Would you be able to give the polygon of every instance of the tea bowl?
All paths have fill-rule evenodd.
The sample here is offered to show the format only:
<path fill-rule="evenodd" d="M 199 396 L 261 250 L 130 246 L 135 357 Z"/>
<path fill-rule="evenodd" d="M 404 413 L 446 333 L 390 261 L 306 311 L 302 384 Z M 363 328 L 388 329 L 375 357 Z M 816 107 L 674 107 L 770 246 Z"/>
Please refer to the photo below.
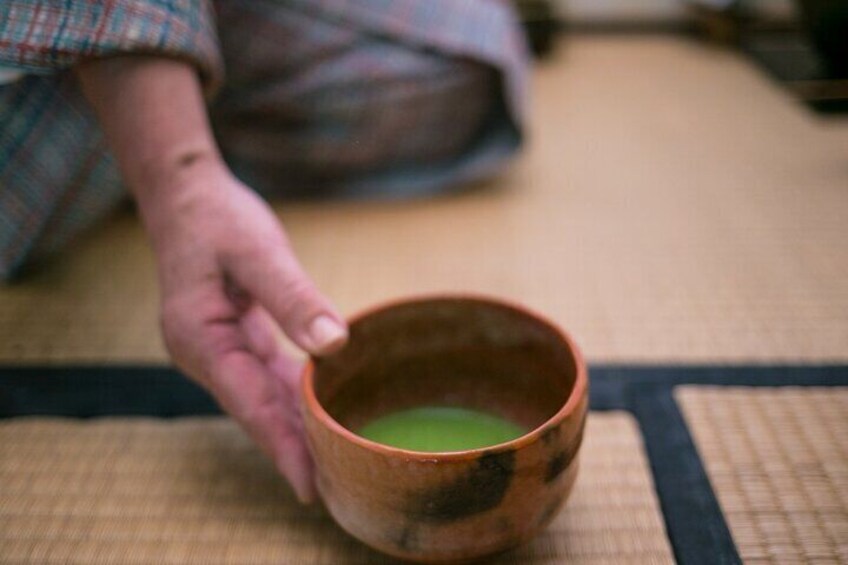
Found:
<path fill-rule="evenodd" d="M 575 482 L 588 402 L 588 375 L 582 355 L 570 337 L 544 318 L 519 306 L 480 296 L 451 295 L 414 298 L 387 304 L 352 318 L 349 342 L 343 350 L 328 357 L 309 359 L 302 378 L 303 417 L 308 443 L 316 465 L 317 486 L 328 512 L 343 529 L 372 548 L 408 560 L 433 563 L 470 561 L 510 549 L 532 538 L 547 526 L 565 502 Z M 453 406 L 483 411 L 508 420 L 529 431 L 512 441 L 477 449 L 436 453 L 411 451 L 370 441 L 354 433 L 367 423 L 391 412 L 423 406 Z"/>

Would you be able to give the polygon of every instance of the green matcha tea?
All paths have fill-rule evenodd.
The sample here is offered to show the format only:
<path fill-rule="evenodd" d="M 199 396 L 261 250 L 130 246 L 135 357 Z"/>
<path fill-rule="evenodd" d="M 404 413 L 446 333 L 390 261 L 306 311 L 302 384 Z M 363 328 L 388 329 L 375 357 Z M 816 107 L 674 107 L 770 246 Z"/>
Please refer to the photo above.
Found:
<path fill-rule="evenodd" d="M 421 407 L 388 414 L 369 423 L 359 430 L 358 434 L 367 439 L 386 445 L 414 451 L 429 452 L 444 452 L 474 449 L 490 446 L 516 439 L 525 433 L 523 429 L 510 421 L 482 412 L 468 409 L 452 407 Z"/>

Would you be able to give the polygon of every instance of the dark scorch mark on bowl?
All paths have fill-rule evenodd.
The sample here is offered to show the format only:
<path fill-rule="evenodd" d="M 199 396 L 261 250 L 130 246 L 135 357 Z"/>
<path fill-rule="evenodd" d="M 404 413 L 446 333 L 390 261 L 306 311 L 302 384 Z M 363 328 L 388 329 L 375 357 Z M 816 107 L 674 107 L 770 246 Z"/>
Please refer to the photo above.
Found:
<path fill-rule="evenodd" d="M 570 461 L 568 455 L 565 451 L 559 451 L 548 462 L 544 482 L 549 483 L 558 478 L 568 465 Z"/>
<path fill-rule="evenodd" d="M 418 542 L 417 527 L 411 523 L 407 523 L 399 534 L 394 542 L 397 547 L 405 551 L 415 550 L 418 546 Z"/>
<path fill-rule="evenodd" d="M 482 455 L 471 469 L 456 479 L 444 485 L 428 491 L 412 494 L 409 506 L 411 515 L 420 520 L 430 522 L 451 522 L 489 510 L 498 506 L 504 497 L 514 476 L 515 456 L 513 451 Z"/>
<path fill-rule="evenodd" d="M 562 450 L 556 452 L 548 461 L 544 481 L 548 483 L 555 481 L 568 467 L 577 454 L 582 443 L 585 429 L 585 424 L 586 420 L 584 416 L 576 437 Z"/>
<path fill-rule="evenodd" d="M 548 445 L 554 441 L 558 436 L 560 432 L 560 426 L 557 425 L 549 428 L 543 432 L 541 438 L 544 444 Z"/>

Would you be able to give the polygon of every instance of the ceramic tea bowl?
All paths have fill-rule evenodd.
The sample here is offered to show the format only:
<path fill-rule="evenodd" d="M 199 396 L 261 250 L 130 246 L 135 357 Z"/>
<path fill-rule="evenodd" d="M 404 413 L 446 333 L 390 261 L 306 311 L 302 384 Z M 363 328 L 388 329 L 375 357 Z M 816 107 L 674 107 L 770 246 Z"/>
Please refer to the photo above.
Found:
<path fill-rule="evenodd" d="M 520 307 L 487 298 L 464 296 L 437 296 L 397 302 L 367 312 L 351 320 L 349 343 L 340 353 L 308 362 L 302 384 L 305 430 L 316 463 L 318 488 L 330 514 L 343 529 L 370 546 L 391 555 L 420 562 L 456 562 L 476 559 L 514 547 L 538 534 L 556 515 L 574 486 L 587 408 L 587 369 L 578 348 L 569 337 L 550 322 Z M 509 420 L 530 431 L 515 440 L 481 449 L 434 453 L 409 451 L 372 442 L 353 433 L 363 425 L 388 413 L 421 406 L 455 406 L 483 411 Z"/>

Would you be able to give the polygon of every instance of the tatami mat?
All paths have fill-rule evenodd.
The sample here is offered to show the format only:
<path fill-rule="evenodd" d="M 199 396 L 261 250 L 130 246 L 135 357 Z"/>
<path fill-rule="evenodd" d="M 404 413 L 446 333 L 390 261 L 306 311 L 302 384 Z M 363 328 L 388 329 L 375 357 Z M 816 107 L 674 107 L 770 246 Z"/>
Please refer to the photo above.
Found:
<path fill-rule="evenodd" d="M 348 313 L 386 299 L 420 292 L 470 290 L 510 297 L 545 312 L 573 332 L 591 360 L 711 361 L 848 360 L 848 121 L 824 121 L 806 111 L 741 56 L 674 37 L 575 37 L 566 40 L 556 57 L 536 68 L 529 151 L 510 170 L 479 189 L 450 197 L 409 203 L 280 205 L 279 209 L 302 259 L 322 288 Z M 136 221 L 125 215 L 110 222 L 20 285 L 0 290 L 0 362 L 159 361 L 166 358 L 157 333 L 156 291 L 152 260 Z"/>
<path fill-rule="evenodd" d="M 848 121 L 825 121 L 805 111 L 740 56 L 673 37 L 575 37 L 566 42 L 556 57 L 536 68 L 531 143 L 525 155 L 499 178 L 461 194 L 417 202 L 281 204 L 277 207 L 305 266 L 345 313 L 397 296 L 436 291 L 476 291 L 512 298 L 544 312 L 572 332 L 591 361 L 714 362 L 848 361 Z M 228 420 L 195 418 L 174 420 L 124 419 L 77 420 L 15 419 L 0 422 L 0 561 L 39 563 L 190 563 L 235 562 L 313 564 L 371 563 L 382 559 L 336 529 L 320 510 L 299 508 L 272 469 Z M 742 557 L 749 563 L 848 563 L 848 394 L 845 390 L 682 387 L 677 396 Z M 167 359 L 157 331 L 157 293 L 153 259 L 135 217 L 123 212 L 22 282 L 0 290 L 0 364 L 161 362 Z M 530 545 L 503 558 L 502 563 L 664 563 L 673 560 L 637 428 L 629 414 L 592 413 L 579 484 L 570 503 L 549 530 Z"/>
<path fill-rule="evenodd" d="M 342 533 L 319 508 L 301 508 L 265 459 L 230 421 L 215 417 L 168 420 L 112 418 L 86 421 L 43 418 L 0 421 L 0 557 L 2 563 L 122 563 L 279 563 L 309 565 L 369 564 L 388 561 Z M 536 541 L 497 560 L 504 565 L 514 563 L 670 563 L 672 559 L 637 426 L 627 413 L 613 412 L 591 415 L 578 484 L 567 507 Z"/>
<path fill-rule="evenodd" d="M 848 388 L 742 388 L 687 386 L 677 389 L 676 395 L 701 455 L 742 558 L 751 564 L 806 563 L 848 563 Z"/>

